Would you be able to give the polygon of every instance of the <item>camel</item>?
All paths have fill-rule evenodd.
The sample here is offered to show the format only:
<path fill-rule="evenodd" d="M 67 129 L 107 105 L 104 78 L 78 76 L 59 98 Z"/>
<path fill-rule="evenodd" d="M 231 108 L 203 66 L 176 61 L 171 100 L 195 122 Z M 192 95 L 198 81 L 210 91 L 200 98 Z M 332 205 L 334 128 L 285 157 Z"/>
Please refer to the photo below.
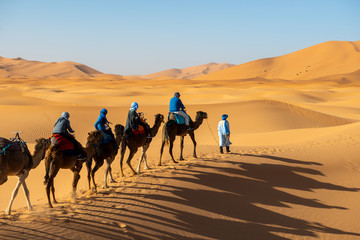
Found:
<path fill-rule="evenodd" d="M 54 179 L 60 169 L 69 169 L 74 172 L 72 198 L 75 199 L 76 197 L 76 192 L 77 184 L 80 178 L 80 172 L 82 168 L 83 161 L 79 161 L 77 154 L 73 155 L 64 155 L 59 146 L 52 144 L 47 151 L 45 157 L 45 167 L 46 171 L 45 180 L 44 184 L 46 185 L 46 190 L 48 201 L 49 207 L 53 208 L 50 198 L 50 188 L 52 193 L 54 203 L 57 203 L 55 196 Z M 100 141 L 102 136 L 100 132 L 92 138 L 87 140 L 89 144 Z M 83 153 L 87 155 L 84 148 L 78 142 L 78 147 Z"/>
<path fill-rule="evenodd" d="M 50 144 L 50 139 L 41 138 L 36 140 L 35 151 L 32 157 L 26 145 L 23 145 L 23 151 L 20 149 L 15 151 L 7 150 L 0 153 L 0 186 L 7 181 L 8 176 L 17 176 L 18 181 L 12 193 L 11 199 L 5 212 L 6 216 L 11 214 L 11 208 L 14 200 L 17 195 L 20 186 L 22 186 L 26 198 L 28 209 L 31 211 L 33 208 L 30 202 L 29 195 L 29 191 L 25 181 L 29 174 L 29 171 L 37 167 L 45 156 L 45 152 L 47 148 Z"/>
<path fill-rule="evenodd" d="M 114 149 L 113 143 L 100 144 L 101 140 L 98 143 L 92 144 L 87 143 L 86 147 L 86 151 L 88 155 L 86 164 L 88 172 L 88 179 L 89 189 L 91 189 L 91 177 L 93 180 L 94 190 L 97 191 L 97 187 L 95 181 L 95 173 L 103 164 L 105 159 L 107 164 L 105 172 L 104 183 L 103 187 L 108 188 L 107 182 L 108 174 L 109 174 L 111 183 L 116 181 L 113 179 L 111 165 L 115 158 L 118 152 L 118 146 L 120 145 L 124 132 L 124 127 L 120 124 L 115 125 L 115 126 L 115 134 L 116 148 Z M 95 161 L 95 165 L 93 169 L 91 169 L 92 159 Z M 100 131 L 94 131 L 90 133 L 89 132 L 89 136 L 96 133 Z"/>
<path fill-rule="evenodd" d="M 190 136 L 192 140 L 194 146 L 193 155 L 194 158 L 197 158 L 196 151 L 196 143 L 195 138 L 194 131 L 199 128 L 203 121 L 203 119 L 207 119 L 207 114 L 206 112 L 198 111 L 195 118 L 195 122 L 193 122 L 190 118 L 190 127 L 193 129 L 189 131 L 188 132 L 186 124 L 177 124 L 176 120 L 174 119 L 168 120 L 165 124 L 163 130 L 162 143 L 160 153 L 160 160 L 158 166 L 161 166 L 161 160 L 165 143 L 170 143 L 169 150 L 170 155 L 174 163 L 178 163 L 174 158 L 172 153 L 173 147 L 173 143 L 175 140 L 176 136 L 180 136 L 181 138 L 180 151 L 180 160 L 184 160 L 183 155 L 183 151 L 184 137 L 188 133 Z"/>
<path fill-rule="evenodd" d="M 149 168 L 146 161 L 146 152 L 152 140 L 152 138 L 147 138 L 145 134 L 140 134 L 138 135 L 132 134 L 127 137 L 128 138 L 124 137 L 121 144 L 121 155 L 120 162 L 121 176 L 124 177 L 123 169 L 122 167 L 124 156 L 125 155 L 126 147 L 128 147 L 130 151 L 128 158 L 126 162 L 129 166 L 133 173 L 133 176 L 137 174 L 132 167 L 130 163 L 133 157 L 137 151 L 139 147 L 142 147 L 142 153 L 139 162 L 138 169 L 137 169 L 139 173 L 140 170 L 140 166 L 143 159 L 144 159 L 145 163 L 145 168 L 149 170 Z M 157 114 L 156 116 L 155 114 L 155 119 L 153 127 L 150 129 L 150 133 L 152 137 L 155 137 L 160 127 L 161 123 L 165 122 L 164 121 L 164 116 L 161 114 Z"/>

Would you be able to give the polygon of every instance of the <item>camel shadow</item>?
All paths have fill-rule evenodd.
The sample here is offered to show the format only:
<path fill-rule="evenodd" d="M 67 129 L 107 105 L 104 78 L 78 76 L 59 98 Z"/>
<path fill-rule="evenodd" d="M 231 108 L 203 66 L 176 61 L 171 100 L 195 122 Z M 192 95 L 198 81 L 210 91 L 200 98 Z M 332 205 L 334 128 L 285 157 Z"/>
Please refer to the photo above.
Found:
<path fill-rule="evenodd" d="M 262 155 L 244 154 L 234 153 L 235 155 L 248 156 L 253 157 L 257 157 L 262 158 L 275 160 L 284 162 L 289 163 L 297 164 L 310 165 L 315 165 L 322 166 L 323 164 L 316 162 L 304 161 L 287 158 L 277 156 L 269 155 Z"/>
<path fill-rule="evenodd" d="M 283 189 L 299 190 L 309 192 L 319 189 L 323 191 L 356 192 L 360 189 L 349 188 L 331 183 L 317 180 L 312 177 L 325 175 L 320 171 L 303 165 L 315 165 L 296 160 L 280 158 L 272 156 L 271 160 L 300 164 L 292 166 L 279 164 L 266 163 L 258 164 L 246 162 L 239 162 L 239 158 L 222 161 L 225 165 L 218 164 L 219 160 L 208 158 L 193 163 L 189 162 L 187 167 L 180 167 L 171 173 L 162 174 L 154 172 L 146 176 L 142 176 L 140 181 L 135 185 L 132 180 L 124 180 L 120 186 L 114 186 L 107 192 L 97 194 L 87 199 L 70 205 L 75 215 L 65 222 L 54 218 L 51 223 L 32 224 L 22 237 L 35 237 L 36 231 L 45 228 L 53 229 L 53 235 L 36 235 L 40 239 L 50 237 L 61 239 L 71 239 L 70 233 L 80 232 L 84 235 L 102 238 L 117 239 L 228 239 L 257 239 L 282 240 L 297 237 L 303 238 L 312 237 L 319 237 L 319 234 L 327 234 L 336 239 L 336 235 L 346 235 L 360 237 L 360 233 L 350 232 L 284 214 L 280 211 L 270 210 L 267 206 L 283 209 L 296 208 L 297 205 L 312 208 L 347 211 L 346 207 L 333 205 L 289 192 Z M 10 237 L 9 226 L 3 225 L 0 233 Z M 119 229 L 118 222 L 128 225 L 125 229 Z M 16 231 L 21 232 L 20 226 Z M 30 236 L 29 229 L 33 231 Z"/>

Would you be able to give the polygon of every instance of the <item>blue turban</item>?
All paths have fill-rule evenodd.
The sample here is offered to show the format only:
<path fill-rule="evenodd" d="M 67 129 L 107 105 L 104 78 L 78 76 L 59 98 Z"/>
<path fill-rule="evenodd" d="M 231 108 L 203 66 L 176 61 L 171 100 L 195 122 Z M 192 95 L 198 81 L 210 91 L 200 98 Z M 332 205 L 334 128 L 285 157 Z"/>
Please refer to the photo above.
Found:
<path fill-rule="evenodd" d="M 134 102 L 131 104 L 131 108 L 129 109 L 136 111 L 138 108 L 138 104 L 135 102 Z"/>
<path fill-rule="evenodd" d="M 222 116 L 222 120 L 226 120 L 228 117 L 228 115 L 227 114 L 223 114 Z"/>

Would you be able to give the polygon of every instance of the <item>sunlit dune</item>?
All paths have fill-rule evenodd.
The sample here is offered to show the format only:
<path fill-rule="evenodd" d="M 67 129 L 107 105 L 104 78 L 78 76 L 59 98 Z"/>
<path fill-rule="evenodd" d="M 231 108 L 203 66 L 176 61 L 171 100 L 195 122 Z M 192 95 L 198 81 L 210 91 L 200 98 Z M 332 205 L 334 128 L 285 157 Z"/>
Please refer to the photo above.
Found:
<path fill-rule="evenodd" d="M 125 124 L 130 105 L 135 100 L 150 125 L 154 124 L 155 114 L 162 113 L 167 121 L 169 99 L 178 91 L 193 121 L 197 111 L 205 111 L 208 116 L 195 132 L 198 159 L 193 157 L 193 145 L 189 135 L 185 137 L 184 160 L 173 164 L 166 145 L 163 157 L 163 166 L 158 166 L 162 136 L 163 122 L 146 153 L 150 170 L 141 169 L 141 174 L 132 176 L 126 163 L 127 151 L 124 162 L 125 177 L 120 177 L 119 153 L 112 165 L 115 183 L 109 183 L 110 189 L 102 189 L 105 163 L 96 173 L 97 193 L 88 189 L 86 164 L 81 169 L 76 201 L 70 199 L 73 175 L 70 170 L 60 170 L 54 181 L 58 202 L 53 209 L 48 208 L 44 183 L 45 170 L 44 162 L 31 171 L 27 180 L 34 211 L 28 212 L 22 191 L 16 197 L 11 217 L 0 213 L 0 237 L 8 238 L 20 236 L 25 239 L 315 239 L 360 239 L 360 233 L 358 221 L 360 209 L 360 82 L 360 41 L 354 42 L 327 42 L 279 57 L 259 60 L 204 74 L 205 65 L 179 70 L 169 70 L 144 77 L 103 74 L 87 66 L 71 62 L 50 63 L 0 58 L 0 106 L 1 112 L 0 137 L 11 138 L 14 131 L 22 131 L 21 136 L 33 152 L 36 138 L 51 136 L 55 121 L 65 111 L 69 112 L 71 124 L 77 138 L 84 146 L 102 107 L 108 109 L 107 119 L 114 124 Z M 223 113 L 229 114 L 231 154 L 219 154 L 217 128 Z M 0 186 L 0 211 L 5 210 L 17 181 L 16 177 L 9 177 L 8 181 Z M 179 160 L 180 138 L 176 138 L 173 155 Z M 137 166 L 141 152 L 140 148 L 131 162 L 133 167 Z"/>
<path fill-rule="evenodd" d="M 268 79 L 275 79 L 298 80 L 311 79 L 334 75 L 351 73 L 360 69 L 360 41 L 353 42 L 345 41 L 330 41 L 313 46 L 291 53 L 282 56 L 262 59 L 257 60 L 239 65 L 210 74 L 198 77 L 197 79 L 216 80 L 240 79 L 258 77 Z"/>

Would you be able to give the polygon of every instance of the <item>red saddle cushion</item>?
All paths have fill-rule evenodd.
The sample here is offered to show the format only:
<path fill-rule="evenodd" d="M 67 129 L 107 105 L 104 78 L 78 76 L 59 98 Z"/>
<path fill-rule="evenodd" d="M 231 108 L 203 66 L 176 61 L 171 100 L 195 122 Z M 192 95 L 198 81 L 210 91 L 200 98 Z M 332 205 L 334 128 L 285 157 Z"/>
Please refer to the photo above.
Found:
<path fill-rule="evenodd" d="M 55 137 L 60 147 L 61 152 L 62 151 L 67 150 L 73 150 L 74 148 L 74 146 L 72 142 L 62 136 L 58 134 L 54 134 L 53 136 Z"/>
<path fill-rule="evenodd" d="M 136 135 L 145 134 L 145 130 L 143 126 L 139 125 L 138 128 L 138 130 L 132 129 L 133 133 Z"/>

